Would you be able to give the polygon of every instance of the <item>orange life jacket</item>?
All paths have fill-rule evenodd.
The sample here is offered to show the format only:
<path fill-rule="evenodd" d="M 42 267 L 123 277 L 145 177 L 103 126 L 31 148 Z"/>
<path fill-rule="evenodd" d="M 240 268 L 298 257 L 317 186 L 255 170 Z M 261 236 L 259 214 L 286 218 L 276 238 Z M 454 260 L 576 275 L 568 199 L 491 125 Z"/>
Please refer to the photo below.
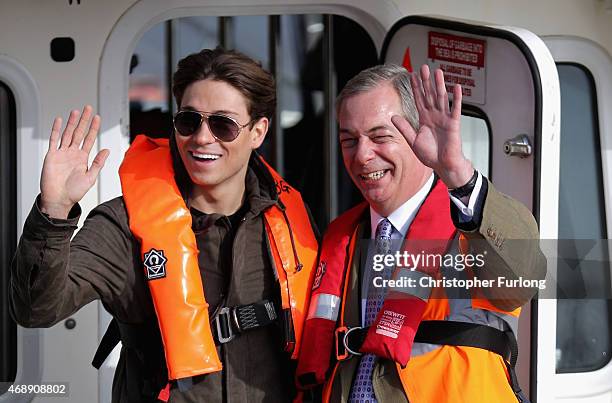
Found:
<path fill-rule="evenodd" d="M 170 151 L 167 139 L 152 139 L 139 135 L 126 153 L 120 172 L 123 194 L 128 213 L 130 229 L 141 245 L 141 254 L 162 337 L 170 379 L 179 379 L 222 370 L 211 331 L 210 320 L 198 263 L 198 252 L 195 236 L 191 228 L 191 215 L 176 185 Z M 284 182 L 282 178 L 266 164 L 276 184 L 280 202 L 264 211 L 265 226 L 281 290 L 282 309 L 290 310 L 295 342 L 285 347 L 293 359 L 297 359 L 316 259 L 318 244 L 312 229 L 307 211 L 299 193 Z"/>
<path fill-rule="evenodd" d="M 359 224 L 367 207 L 367 203 L 362 203 L 339 217 L 330 224 L 323 240 L 317 272 L 313 285 L 311 300 L 297 372 L 298 379 L 308 379 L 312 385 L 324 383 L 323 402 L 329 402 L 332 386 L 341 361 L 335 360 L 330 374 L 330 357 L 335 357 L 336 349 L 335 330 L 346 327 L 344 315 L 353 258 L 358 242 L 357 235 Z M 405 393 L 409 401 L 415 403 L 444 402 L 513 402 L 517 401 L 508 381 L 505 362 L 502 357 L 487 350 L 471 347 L 442 346 L 415 342 L 412 346 L 411 358 L 405 367 L 395 363 Z M 450 321 L 455 320 L 467 321 L 471 320 L 497 328 L 510 326 L 515 332 L 520 309 L 510 312 L 500 311 L 484 299 L 472 298 L 467 300 L 447 298 L 442 288 L 434 288 L 420 320 Z M 406 235 L 406 245 L 423 240 L 453 240 L 456 236 L 455 228 L 450 215 L 450 200 L 445 186 L 440 180 L 434 187 L 420 208 Z M 459 236 L 459 247 L 463 251 L 466 246 L 466 239 Z M 441 251 L 435 244 L 432 249 Z"/>

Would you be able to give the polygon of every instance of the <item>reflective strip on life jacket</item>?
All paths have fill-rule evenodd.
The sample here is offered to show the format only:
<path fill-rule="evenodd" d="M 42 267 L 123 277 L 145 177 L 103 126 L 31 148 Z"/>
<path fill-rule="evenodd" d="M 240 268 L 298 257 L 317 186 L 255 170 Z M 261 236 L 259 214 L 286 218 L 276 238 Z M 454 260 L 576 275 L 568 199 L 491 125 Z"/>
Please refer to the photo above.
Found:
<path fill-rule="evenodd" d="M 330 223 L 322 244 L 333 245 L 333 247 L 323 248 L 320 255 L 318 268 L 312 291 L 311 304 L 316 306 L 308 311 L 317 312 L 318 304 L 318 295 L 328 295 L 333 296 L 341 300 L 342 287 L 344 280 L 344 270 L 336 270 L 337 266 L 344 267 L 353 256 L 346 256 L 346 249 L 353 246 L 349 243 L 355 241 L 353 232 L 357 226 L 357 222 L 367 207 L 367 203 L 362 203 L 342 215 L 343 220 L 336 220 Z M 333 336 L 336 325 L 337 314 L 319 317 L 314 314 L 305 321 L 301 351 L 307 352 L 300 355 L 296 372 L 298 382 L 304 386 L 324 381 L 333 347 Z M 327 356 L 327 362 L 320 357 Z M 335 268 L 330 270 L 325 267 Z"/>
<path fill-rule="evenodd" d="M 334 322 L 337 320 L 340 308 L 340 297 L 335 295 L 329 294 L 319 293 L 312 298 L 311 301 L 307 319 L 319 318 L 320 319 L 326 319 Z"/>
<path fill-rule="evenodd" d="M 518 329 L 518 316 L 520 312 L 520 307 L 510 313 L 496 309 L 479 308 L 476 304 L 477 299 L 471 297 L 470 290 L 462 288 L 445 289 L 446 297 L 438 296 L 428 305 L 428 309 L 424 315 L 422 320 L 445 320 L 472 323 L 486 325 L 498 330 L 503 331 L 510 329 L 517 335 Z M 411 354 L 411 358 L 421 356 L 443 346 L 436 344 L 415 342 Z M 460 233 L 458 240 L 447 253 L 454 254 L 459 253 L 466 255 L 470 253 L 467 238 Z M 460 271 L 450 270 L 445 274 L 464 281 L 470 277 L 467 270 Z"/>
<path fill-rule="evenodd" d="M 427 302 L 431 294 L 432 289 L 428 280 L 433 279 L 428 274 L 406 268 L 400 268 L 394 277 L 397 285 L 399 280 L 400 286 L 396 285 L 393 288 L 394 291 L 409 295 L 415 296 L 426 302 Z"/>

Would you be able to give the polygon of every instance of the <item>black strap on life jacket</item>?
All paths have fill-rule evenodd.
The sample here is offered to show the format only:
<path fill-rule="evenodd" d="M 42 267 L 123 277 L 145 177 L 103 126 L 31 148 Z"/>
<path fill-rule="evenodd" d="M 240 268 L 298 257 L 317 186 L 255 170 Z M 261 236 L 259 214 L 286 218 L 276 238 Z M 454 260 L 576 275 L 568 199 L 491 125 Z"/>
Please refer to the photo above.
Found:
<path fill-rule="evenodd" d="M 481 348 L 495 353 L 503 357 L 509 374 L 509 381 L 515 395 L 520 403 L 529 403 L 529 400 L 521 389 L 515 371 L 515 367 L 518 356 L 518 345 L 514 334 L 511 330 L 503 331 L 485 325 L 465 322 L 435 320 L 433 321 L 421 321 L 413 342 Z M 348 350 L 354 352 L 359 351 L 366 337 L 369 327 L 355 328 L 345 333 L 345 337 L 337 337 L 337 351 L 339 356 Z"/>
<path fill-rule="evenodd" d="M 120 322 L 113 318 L 108 327 L 92 360 L 92 365 L 98 370 L 119 342 L 123 344 L 125 359 L 125 384 L 129 403 L 157 402 L 157 397 L 160 391 L 167 383 L 167 377 L 166 368 L 158 325 L 155 321 L 142 324 L 128 324 Z"/>
<path fill-rule="evenodd" d="M 263 300 L 258 302 L 250 304 L 232 307 L 219 307 L 216 311 L 211 322 L 211 327 L 214 339 L 218 344 L 224 344 L 232 340 L 243 332 L 270 325 L 276 321 L 278 317 L 277 310 L 272 301 L 267 300 Z"/>

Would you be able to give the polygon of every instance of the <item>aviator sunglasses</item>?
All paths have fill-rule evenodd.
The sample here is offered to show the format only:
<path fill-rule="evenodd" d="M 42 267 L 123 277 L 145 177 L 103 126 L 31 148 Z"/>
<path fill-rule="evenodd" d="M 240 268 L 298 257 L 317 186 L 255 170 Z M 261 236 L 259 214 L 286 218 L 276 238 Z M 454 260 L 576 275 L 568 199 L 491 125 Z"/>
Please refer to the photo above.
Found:
<path fill-rule="evenodd" d="M 213 136 L 220 141 L 225 142 L 230 142 L 236 139 L 240 133 L 242 129 L 252 123 L 256 119 L 253 119 L 242 126 L 232 118 L 221 114 L 201 112 L 190 110 L 182 110 L 175 114 L 173 121 L 176 131 L 181 135 L 186 137 L 192 135 L 198 131 L 205 120 Z"/>

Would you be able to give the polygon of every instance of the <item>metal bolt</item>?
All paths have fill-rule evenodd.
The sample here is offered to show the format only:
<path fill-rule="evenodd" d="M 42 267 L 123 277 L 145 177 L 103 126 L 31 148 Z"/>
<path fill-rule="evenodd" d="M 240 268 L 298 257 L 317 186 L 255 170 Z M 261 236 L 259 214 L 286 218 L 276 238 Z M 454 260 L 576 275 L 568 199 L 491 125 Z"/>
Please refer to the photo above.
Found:
<path fill-rule="evenodd" d="M 71 330 L 75 328 L 76 326 L 76 320 L 72 318 L 68 318 L 70 319 L 65 320 L 64 324 L 67 329 Z"/>

